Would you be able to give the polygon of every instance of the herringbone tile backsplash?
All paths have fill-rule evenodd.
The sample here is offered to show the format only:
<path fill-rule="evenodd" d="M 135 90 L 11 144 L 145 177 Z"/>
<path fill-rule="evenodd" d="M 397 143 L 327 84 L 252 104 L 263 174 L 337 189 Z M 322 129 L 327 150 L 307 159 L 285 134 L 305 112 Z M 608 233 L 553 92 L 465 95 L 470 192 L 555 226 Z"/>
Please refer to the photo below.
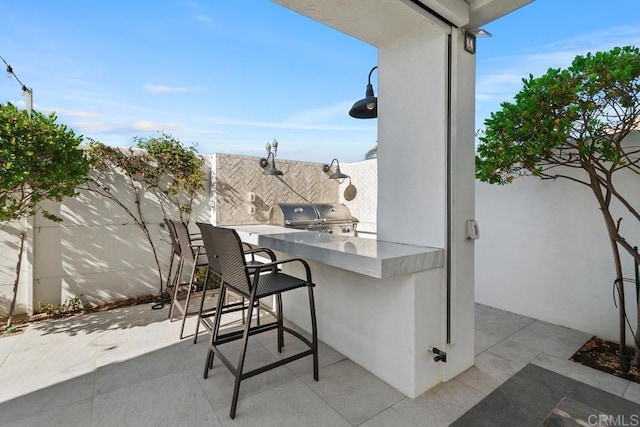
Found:
<path fill-rule="evenodd" d="M 276 167 L 283 172 L 284 176 L 263 176 L 258 157 L 223 154 L 215 154 L 213 159 L 212 178 L 214 193 L 212 210 L 217 224 L 248 224 L 267 223 L 269 219 L 269 208 L 276 203 L 291 203 L 308 201 L 315 203 L 337 203 L 339 199 L 339 185 L 337 181 L 328 179 L 328 175 L 322 171 L 322 164 L 276 159 Z M 255 202 L 248 201 L 249 192 L 255 193 Z M 251 205 L 256 209 L 254 215 L 249 212 Z"/>
<path fill-rule="evenodd" d="M 211 202 L 212 216 L 218 225 L 233 224 L 250 224 L 269 223 L 269 210 L 275 203 L 293 203 L 300 202 L 323 203 L 344 203 L 350 208 L 352 215 L 362 222 L 375 223 L 377 204 L 377 161 L 373 160 L 341 165 L 341 170 L 351 176 L 351 182 L 348 178 L 341 184 L 337 181 L 328 179 L 329 173 L 323 173 L 321 163 L 304 162 L 276 159 L 277 168 L 283 172 L 283 176 L 263 176 L 258 157 L 219 153 L 212 155 L 211 164 L 212 197 Z M 251 191 L 255 194 L 255 201 L 249 201 L 247 197 Z M 355 188 L 355 197 L 345 197 L 350 191 L 352 196 Z M 353 186 L 347 189 L 349 182 Z M 251 207 L 256 212 L 250 213 Z"/>
<path fill-rule="evenodd" d="M 341 170 L 352 178 L 350 182 L 348 178 L 340 185 L 339 195 L 340 201 L 348 206 L 353 216 L 357 218 L 361 222 L 365 222 L 375 224 L 377 219 L 377 159 L 358 162 L 341 165 Z M 350 183 L 353 187 L 348 189 Z"/>

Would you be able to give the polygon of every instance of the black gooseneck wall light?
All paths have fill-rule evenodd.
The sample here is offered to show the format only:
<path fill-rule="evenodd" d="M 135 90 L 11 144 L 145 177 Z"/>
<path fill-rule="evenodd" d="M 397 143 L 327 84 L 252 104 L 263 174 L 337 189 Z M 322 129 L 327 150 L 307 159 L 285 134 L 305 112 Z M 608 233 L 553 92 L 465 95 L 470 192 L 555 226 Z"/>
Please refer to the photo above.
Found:
<path fill-rule="evenodd" d="M 336 169 L 335 172 L 330 175 L 328 179 L 337 179 L 335 180 L 350 178 L 349 176 L 341 172 L 339 162 L 337 158 L 333 159 L 331 163 L 323 165 L 323 168 L 322 168 L 325 173 L 329 172 L 335 161 L 336 165 Z"/>
<path fill-rule="evenodd" d="M 260 158 L 260 165 L 263 169 L 262 175 L 280 176 L 284 175 L 282 171 L 278 170 L 275 165 L 275 157 L 277 153 L 278 142 L 274 138 L 273 144 L 267 143 L 265 147 L 268 153 L 267 158 Z M 271 158 L 271 162 L 269 162 L 269 158 Z M 273 146 L 273 152 L 271 150 Z"/>
<path fill-rule="evenodd" d="M 375 66 L 369 71 L 368 81 L 365 98 L 358 101 L 354 104 L 349 112 L 349 116 L 360 119 L 366 119 L 377 118 L 377 97 L 375 97 L 371 81 L 371 76 L 374 70 L 379 67 Z"/>

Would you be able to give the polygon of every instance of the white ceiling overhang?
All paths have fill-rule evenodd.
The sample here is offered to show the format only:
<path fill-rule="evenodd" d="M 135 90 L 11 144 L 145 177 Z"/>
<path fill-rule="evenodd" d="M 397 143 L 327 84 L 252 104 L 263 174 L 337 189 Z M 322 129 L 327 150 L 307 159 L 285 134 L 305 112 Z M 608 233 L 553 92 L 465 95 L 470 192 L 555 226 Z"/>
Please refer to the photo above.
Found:
<path fill-rule="evenodd" d="M 533 1 L 534 0 L 321 0 L 271 0 L 299 13 L 375 46 L 382 46 L 385 41 L 404 35 L 425 24 L 436 25 L 452 25 L 457 27 L 478 28 L 507 14 Z"/>
<path fill-rule="evenodd" d="M 408 34 L 425 25 L 433 25 L 433 21 L 426 19 L 424 15 L 415 11 L 420 8 L 409 1 L 397 0 L 273 0 L 273 1 L 308 17 L 377 47 L 383 46 L 387 41 L 396 39 Z"/>
<path fill-rule="evenodd" d="M 534 0 L 417 0 L 422 4 L 440 15 L 458 27 L 474 28 L 478 28 L 503 16 L 533 1 Z"/>

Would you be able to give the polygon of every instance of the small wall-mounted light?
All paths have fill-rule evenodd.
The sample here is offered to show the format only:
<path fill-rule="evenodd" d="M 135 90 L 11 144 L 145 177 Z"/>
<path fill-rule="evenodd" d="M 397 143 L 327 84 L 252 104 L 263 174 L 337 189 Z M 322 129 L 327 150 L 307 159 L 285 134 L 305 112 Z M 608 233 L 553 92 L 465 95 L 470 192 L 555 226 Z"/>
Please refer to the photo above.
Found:
<path fill-rule="evenodd" d="M 329 172 L 335 161 L 336 165 L 336 169 L 335 172 L 330 175 L 329 179 L 343 180 L 347 178 L 351 178 L 349 176 L 341 172 L 339 163 L 338 159 L 333 159 L 331 163 L 329 164 L 325 164 L 322 168 L 325 173 Z"/>
<path fill-rule="evenodd" d="M 349 112 L 349 115 L 354 118 L 363 119 L 377 118 L 377 97 L 375 97 L 371 81 L 371 76 L 374 70 L 379 67 L 375 66 L 369 71 L 368 81 L 365 98 L 358 101 L 354 104 Z"/>
<path fill-rule="evenodd" d="M 275 166 L 275 159 L 277 152 L 278 142 L 274 138 L 273 144 L 267 143 L 265 147 L 268 153 L 267 158 L 260 158 L 260 165 L 263 169 L 262 175 L 280 176 L 284 175 L 282 171 L 278 170 Z M 271 158 L 271 162 L 269 164 L 269 158 Z M 273 146 L 273 152 L 271 150 Z"/>
<path fill-rule="evenodd" d="M 475 54 L 476 50 L 476 36 L 473 34 L 469 32 L 465 32 L 464 35 L 464 48 L 468 53 Z"/>
<path fill-rule="evenodd" d="M 476 37 L 492 37 L 492 34 L 485 30 L 481 28 L 473 28 L 464 30 L 464 49 L 468 52 L 472 54 L 476 54 Z"/>

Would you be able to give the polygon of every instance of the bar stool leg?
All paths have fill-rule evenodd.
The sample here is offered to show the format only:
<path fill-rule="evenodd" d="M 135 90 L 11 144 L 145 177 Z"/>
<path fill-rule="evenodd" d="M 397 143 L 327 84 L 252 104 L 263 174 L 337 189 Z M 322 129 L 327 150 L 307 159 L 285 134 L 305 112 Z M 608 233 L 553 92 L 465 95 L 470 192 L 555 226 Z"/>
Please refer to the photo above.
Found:
<path fill-rule="evenodd" d="M 197 344 L 197 340 L 198 336 L 202 312 L 203 312 L 204 304 L 206 296 L 207 285 L 209 278 L 210 271 L 208 267 L 207 269 L 204 281 L 204 286 L 198 312 L 197 322 L 194 337 L 194 344 Z"/>
<path fill-rule="evenodd" d="M 175 255 L 173 251 L 172 250 L 169 268 L 167 276 L 167 281 L 165 287 L 165 288 L 167 291 L 170 287 L 171 277 L 171 273 L 172 273 Z M 161 292 L 162 294 L 162 290 L 161 288 Z"/>
<path fill-rule="evenodd" d="M 310 309 L 311 315 L 312 337 L 312 342 L 313 362 L 313 366 L 314 380 L 318 382 L 319 378 L 318 348 L 317 327 L 316 315 L 315 308 L 313 287 L 311 286 L 308 287 Z"/>
<path fill-rule="evenodd" d="M 213 368 L 213 363 L 215 354 L 213 350 L 212 351 L 212 346 L 216 345 L 217 343 L 218 334 L 221 321 L 223 301 L 226 295 L 226 287 L 221 277 L 221 287 L 219 299 L 216 306 L 216 313 L 214 323 L 212 329 L 210 342 L 203 376 L 204 380 L 208 378 L 208 371 Z"/>
<path fill-rule="evenodd" d="M 235 376 L 235 383 L 234 390 L 230 412 L 230 418 L 234 420 L 235 416 L 239 392 L 240 384 L 242 380 L 242 376 L 244 364 L 248 341 L 253 310 L 255 301 L 255 289 L 253 289 L 249 301 L 247 316 L 247 320 L 245 324 L 243 339 L 243 344 Z"/>
<path fill-rule="evenodd" d="M 181 325 L 180 335 L 180 339 L 184 338 L 183 337 L 186 320 L 188 313 L 190 299 L 193 287 L 194 287 L 194 280 L 197 268 L 197 255 L 194 261 L 192 270 L 189 282 L 189 285 L 185 302 L 183 315 Z M 198 253 L 199 255 L 199 250 Z"/>
<path fill-rule="evenodd" d="M 172 302 L 171 303 L 169 315 L 169 318 L 172 322 L 175 308 L 175 304 L 177 304 L 178 291 L 180 284 L 180 279 L 182 275 L 185 260 L 183 256 L 180 259 L 178 270 L 177 270 L 175 283 Z"/>
<path fill-rule="evenodd" d="M 282 354 L 282 349 L 284 345 L 284 333 L 283 326 L 282 303 L 282 298 L 281 293 L 276 293 L 277 316 L 277 320 L 278 326 L 277 330 L 278 352 Z"/>

